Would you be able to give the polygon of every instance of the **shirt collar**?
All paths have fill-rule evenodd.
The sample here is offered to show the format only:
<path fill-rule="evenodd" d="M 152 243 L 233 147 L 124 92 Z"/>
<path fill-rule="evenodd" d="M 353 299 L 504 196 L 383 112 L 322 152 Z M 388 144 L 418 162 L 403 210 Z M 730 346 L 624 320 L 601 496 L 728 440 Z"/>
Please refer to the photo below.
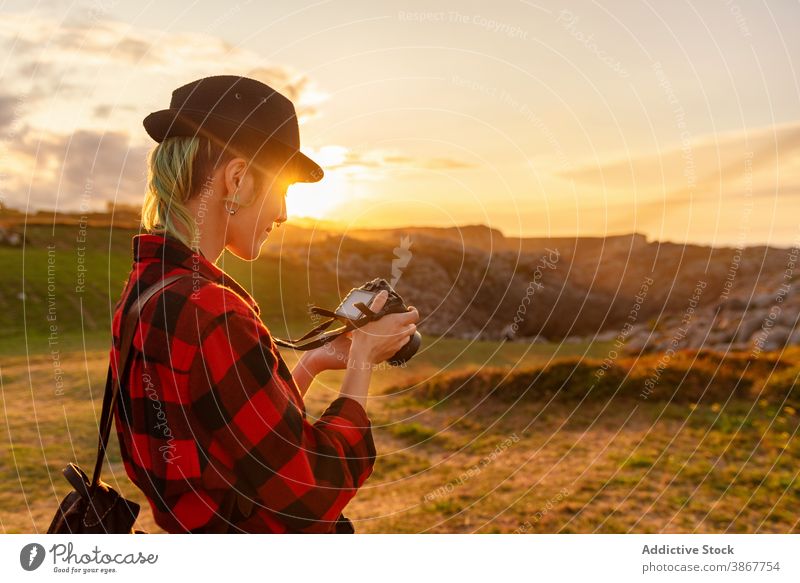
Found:
<path fill-rule="evenodd" d="M 193 272 L 197 272 L 200 276 L 231 289 L 245 300 L 258 315 L 260 312 L 259 307 L 253 297 L 232 277 L 219 268 L 200 253 L 196 253 L 181 241 L 172 235 L 155 233 L 144 233 L 133 236 L 133 257 L 135 262 L 160 261 L 164 263 L 164 274 L 170 272 L 172 267 L 182 268 Z"/>

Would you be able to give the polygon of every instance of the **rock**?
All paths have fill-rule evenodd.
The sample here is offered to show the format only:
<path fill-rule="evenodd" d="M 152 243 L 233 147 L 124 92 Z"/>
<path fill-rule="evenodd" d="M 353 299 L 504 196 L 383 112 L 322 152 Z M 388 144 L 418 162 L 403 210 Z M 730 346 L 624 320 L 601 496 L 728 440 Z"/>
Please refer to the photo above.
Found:
<path fill-rule="evenodd" d="M 762 309 L 748 312 L 742 316 L 742 319 L 735 337 L 735 341 L 746 341 L 750 339 L 756 331 L 762 327 L 768 312 Z M 737 329 L 735 325 L 733 329 Z"/>
<path fill-rule="evenodd" d="M 727 352 L 733 350 L 734 345 L 726 342 L 719 342 L 721 343 L 707 344 L 704 348 L 718 352 Z"/>
<path fill-rule="evenodd" d="M 762 308 L 771 306 L 775 302 L 775 298 L 774 294 L 766 293 L 762 293 L 760 294 L 754 295 L 750 304 L 750 307 Z"/>
<path fill-rule="evenodd" d="M 706 342 L 707 345 L 714 345 L 725 344 L 729 343 L 732 339 L 732 335 L 730 332 L 723 330 L 715 331 L 709 333 Z"/>
<path fill-rule="evenodd" d="M 775 325 L 771 330 L 769 335 L 772 340 L 777 343 L 779 348 L 783 348 L 786 344 L 788 340 L 792 333 L 792 329 L 788 327 L 784 326 L 779 326 Z"/>
<path fill-rule="evenodd" d="M 783 348 L 790 333 L 788 329 L 778 326 L 770 328 L 763 328 L 754 333 L 750 339 L 750 343 L 753 348 L 758 348 L 763 351 L 775 351 Z"/>
<path fill-rule="evenodd" d="M 611 329 L 613 330 L 607 330 L 603 332 L 598 334 L 594 340 L 604 342 L 611 341 L 615 339 L 619 333 L 619 331 Z"/>
<path fill-rule="evenodd" d="M 638 353 L 647 351 L 648 347 L 651 343 L 650 333 L 642 331 L 636 334 L 631 335 L 625 344 L 624 350 L 629 353 Z"/>

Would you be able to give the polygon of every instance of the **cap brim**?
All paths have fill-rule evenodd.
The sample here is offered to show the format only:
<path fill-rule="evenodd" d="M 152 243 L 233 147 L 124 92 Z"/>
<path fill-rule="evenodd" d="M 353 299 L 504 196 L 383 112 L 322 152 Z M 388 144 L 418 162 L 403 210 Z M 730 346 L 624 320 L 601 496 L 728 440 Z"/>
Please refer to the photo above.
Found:
<path fill-rule="evenodd" d="M 324 175 L 324 171 L 317 163 L 301 152 L 299 151 L 295 154 L 294 159 L 297 160 L 296 173 L 299 182 L 303 182 L 310 183 L 317 182 L 322 179 Z"/>
<path fill-rule="evenodd" d="M 290 157 L 292 177 L 293 181 L 308 183 L 318 182 L 324 175 L 323 169 L 315 162 L 304 154 L 254 128 L 234 122 L 226 118 L 212 114 L 207 114 L 168 109 L 150 113 L 143 121 L 144 127 L 150 137 L 159 143 L 169 137 L 185 136 L 189 137 L 198 136 L 209 137 L 225 144 L 233 144 L 241 140 L 251 143 L 255 142 L 271 148 L 279 149 Z"/>

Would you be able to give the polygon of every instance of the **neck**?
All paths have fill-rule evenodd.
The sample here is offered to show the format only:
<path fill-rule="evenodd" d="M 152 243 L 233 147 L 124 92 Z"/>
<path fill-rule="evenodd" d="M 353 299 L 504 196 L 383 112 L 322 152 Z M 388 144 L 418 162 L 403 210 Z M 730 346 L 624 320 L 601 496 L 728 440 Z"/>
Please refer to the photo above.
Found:
<path fill-rule="evenodd" d="M 224 240 L 220 237 L 212 237 L 214 236 L 206 230 L 205 233 L 201 227 L 200 231 L 201 235 L 199 244 L 197 248 L 204 257 L 212 263 L 216 263 L 225 248 Z"/>
<path fill-rule="evenodd" d="M 193 216 L 195 226 L 196 224 L 198 240 L 191 245 L 197 250 L 210 262 L 215 263 L 219 258 L 224 250 L 227 243 L 224 236 L 227 232 L 227 224 L 221 224 L 219 218 L 220 214 L 208 212 L 208 209 L 198 209 L 196 204 L 187 204 L 187 208 Z"/>

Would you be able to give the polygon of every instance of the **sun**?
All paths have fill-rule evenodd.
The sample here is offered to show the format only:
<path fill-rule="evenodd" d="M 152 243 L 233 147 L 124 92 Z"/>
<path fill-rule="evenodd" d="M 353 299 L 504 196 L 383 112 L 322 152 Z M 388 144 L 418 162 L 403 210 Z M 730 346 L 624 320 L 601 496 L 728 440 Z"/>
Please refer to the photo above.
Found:
<path fill-rule="evenodd" d="M 314 152 L 310 152 L 309 156 L 320 164 L 326 174 L 321 181 L 316 183 L 296 183 L 291 185 L 287 192 L 287 212 L 289 219 L 294 218 L 305 217 L 318 219 L 329 218 L 332 211 L 345 201 L 346 194 L 351 187 L 351 173 L 342 170 L 341 166 L 345 159 L 347 150 L 339 146 L 326 146 Z"/>
<path fill-rule="evenodd" d="M 327 172 L 323 180 L 317 183 L 295 183 L 288 188 L 286 200 L 288 219 L 303 217 L 321 219 L 329 217 L 331 212 L 344 201 L 344 197 L 346 177 L 336 175 L 336 171 Z"/>

